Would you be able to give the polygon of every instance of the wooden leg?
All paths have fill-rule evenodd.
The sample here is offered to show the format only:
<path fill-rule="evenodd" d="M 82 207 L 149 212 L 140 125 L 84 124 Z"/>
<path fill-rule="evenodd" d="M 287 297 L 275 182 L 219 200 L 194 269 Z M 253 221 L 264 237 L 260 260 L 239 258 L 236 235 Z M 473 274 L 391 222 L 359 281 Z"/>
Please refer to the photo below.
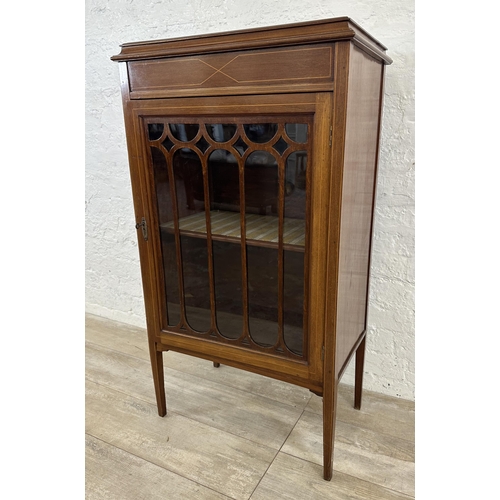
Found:
<path fill-rule="evenodd" d="M 150 343 L 150 353 L 152 368 L 154 385 L 159 416 L 164 417 L 167 412 L 165 391 L 164 382 L 163 355 L 162 351 L 158 351 L 154 342 Z"/>
<path fill-rule="evenodd" d="M 330 390 L 324 392 L 323 397 L 323 436 L 324 466 L 324 479 L 330 481 L 333 474 L 333 457 L 335 433 L 337 396 L 337 390 L 338 386 L 336 382 L 335 382 Z"/>
<path fill-rule="evenodd" d="M 356 351 L 355 366 L 355 391 L 354 408 L 359 410 L 361 408 L 362 392 L 363 379 L 364 367 L 364 362 L 366 342 L 366 334 L 363 339 L 359 345 Z"/>
<path fill-rule="evenodd" d="M 213 362 L 213 366 L 216 368 L 220 367 L 220 363 L 216 362 Z"/>

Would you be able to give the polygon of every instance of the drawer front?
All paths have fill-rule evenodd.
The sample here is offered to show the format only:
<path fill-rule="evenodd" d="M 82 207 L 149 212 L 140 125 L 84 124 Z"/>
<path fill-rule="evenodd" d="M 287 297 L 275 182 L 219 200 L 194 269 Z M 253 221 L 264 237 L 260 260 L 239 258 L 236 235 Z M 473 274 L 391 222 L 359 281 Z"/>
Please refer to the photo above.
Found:
<path fill-rule="evenodd" d="M 186 57 L 140 61 L 132 61 L 128 63 L 130 98 L 145 98 L 202 95 L 242 94 L 267 91 L 287 91 L 308 90 L 312 91 L 331 90 L 333 79 L 333 45 L 316 45 L 308 46 L 264 50 L 233 52 Z"/>

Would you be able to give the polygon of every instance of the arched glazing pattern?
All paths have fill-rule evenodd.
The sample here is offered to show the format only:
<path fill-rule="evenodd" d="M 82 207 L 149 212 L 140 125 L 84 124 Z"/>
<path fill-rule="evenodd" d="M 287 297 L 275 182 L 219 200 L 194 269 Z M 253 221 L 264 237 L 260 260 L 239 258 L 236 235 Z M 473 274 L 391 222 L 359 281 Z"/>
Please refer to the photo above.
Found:
<path fill-rule="evenodd" d="M 307 305 L 308 189 L 310 174 L 311 134 L 312 116 L 261 116 L 254 122 L 248 117 L 232 117 L 230 121 L 198 118 L 146 119 L 146 139 L 149 143 L 153 187 L 156 195 L 158 231 L 157 246 L 163 270 L 164 289 L 163 324 L 166 330 L 209 338 L 251 349 L 297 359 L 307 359 Z"/>

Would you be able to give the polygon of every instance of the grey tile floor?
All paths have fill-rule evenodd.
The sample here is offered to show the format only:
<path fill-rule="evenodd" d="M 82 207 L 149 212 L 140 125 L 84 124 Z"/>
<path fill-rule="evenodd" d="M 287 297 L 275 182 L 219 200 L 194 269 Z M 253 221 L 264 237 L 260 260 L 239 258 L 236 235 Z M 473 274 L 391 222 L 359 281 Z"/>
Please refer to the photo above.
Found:
<path fill-rule="evenodd" d="M 215 369 L 211 362 L 172 352 L 164 353 L 168 415 L 161 419 L 157 413 L 145 330 L 87 314 L 86 323 L 86 498 L 90 500 L 219 499 L 251 500 L 304 499 L 414 499 L 414 403 L 364 390 L 361 412 L 353 409 L 353 388 L 341 384 L 338 408 L 333 477 L 331 483 L 322 480 L 322 400 L 308 390 L 222 365 Z"/>

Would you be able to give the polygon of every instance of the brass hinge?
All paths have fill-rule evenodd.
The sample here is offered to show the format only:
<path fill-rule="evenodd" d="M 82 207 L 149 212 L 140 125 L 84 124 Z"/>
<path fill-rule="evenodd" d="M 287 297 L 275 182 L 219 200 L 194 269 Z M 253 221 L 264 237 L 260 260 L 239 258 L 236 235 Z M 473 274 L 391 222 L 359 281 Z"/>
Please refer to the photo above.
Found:
<path fill-rule="evenodd" d="M 330 126 L 329 144 L 329 146 L 332 146 L 332 142 L 333 130 L 333 126 Z"/>
<path fill-rule="evenodd" d="M 135 227 L 136 229 L 140 229 L 138 228 L 141 227 L 144 240 L 146 241 L 148 240 L 148 236 L 147 225 L 146 221 L 144 217 L 142 217 L 141 222 L 136 224 Z"/>
<path fill-rule="evenodd" d="M 322 346 L 321 355 L 321 360 L 324 361 L 324 358 L 325 350 L 324 346 Z"/>

